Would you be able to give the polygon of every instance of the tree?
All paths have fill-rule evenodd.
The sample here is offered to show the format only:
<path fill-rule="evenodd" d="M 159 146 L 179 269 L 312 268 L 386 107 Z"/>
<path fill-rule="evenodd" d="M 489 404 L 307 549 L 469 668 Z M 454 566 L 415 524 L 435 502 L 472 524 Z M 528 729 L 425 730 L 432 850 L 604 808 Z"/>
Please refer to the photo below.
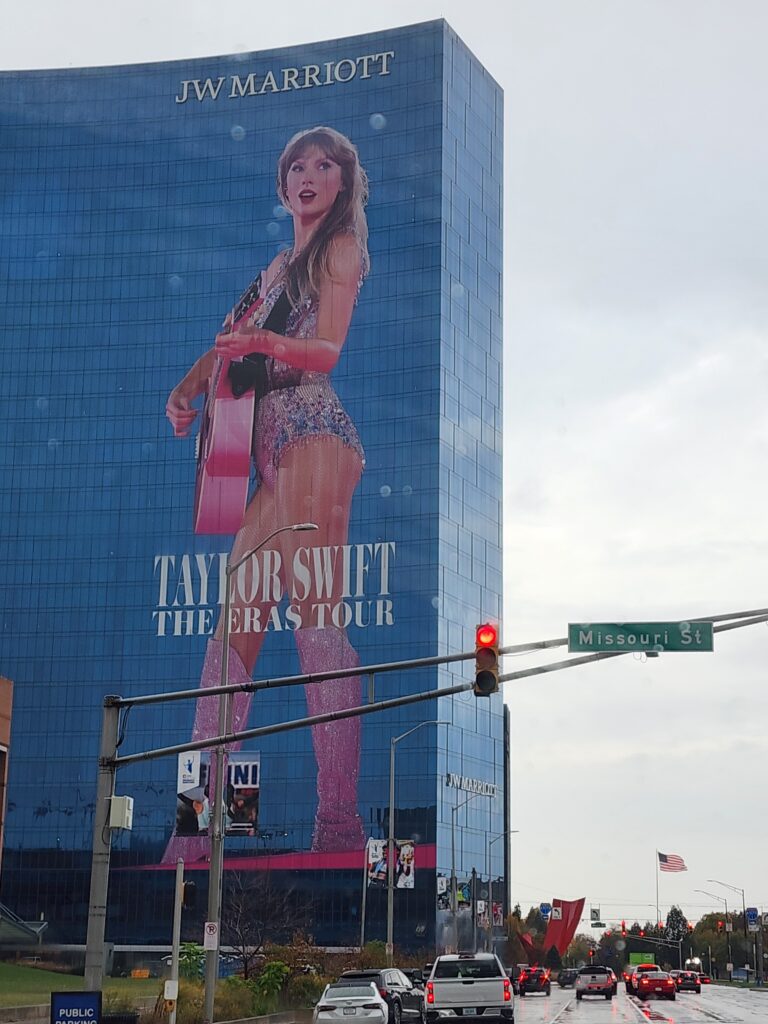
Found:
<path fill-rule="evenodd" d="M 202 975 L 205 961 L 205 949 L 197 943 L 193 942 L 185 942 L 180 945 L 179 954 L 179 973 L 181 977 L 190 978 L 196 978 Z"/>
<path fill-rule="evenodd" d="M 589 951 L 594 949 L 594 939 L 589 935 L 581 934 L 577 934 L 570 944 L 566 952 L 565 959 L 567 963 L 576 966 L 583 966 L 589 962 Z"/>
<path fill-rule="evenodd" d="M 255 966 L 263 960 L 264 944 L 269 940 L 280 942 L 289 940 L 294 929 L 299 929 L 306 923 L 308 907 L 297 906 L 295 895 L 291 889 L 279 889 L 272 885 L 269 874 L 235 872 L 226 877 L 222 917 L 222 933 L 223 943 L 230 946 L 242 967 L 243 976 L 246 980 L 253 975 Z"/>
<path fill-rule="evenodd" d="M 666 922 L 666 938 L 675 943 L 684 938 L 688 935 L 688 922 L 681 909 L 677 905 L 673 905 L 668 912 Z"/>

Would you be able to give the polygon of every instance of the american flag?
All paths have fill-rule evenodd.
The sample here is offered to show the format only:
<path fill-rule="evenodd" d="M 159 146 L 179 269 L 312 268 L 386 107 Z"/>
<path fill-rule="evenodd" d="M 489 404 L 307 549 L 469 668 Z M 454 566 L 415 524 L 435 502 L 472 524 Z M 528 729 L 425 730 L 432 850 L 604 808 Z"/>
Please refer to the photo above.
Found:
<path fill-rule="evenodd" d="M 687 871 L 687 867 L 683 859 L 679 855 L 673 854 L 666 854 L 658 852 L 659 867 L 662 872 L 680 872 Z"/>

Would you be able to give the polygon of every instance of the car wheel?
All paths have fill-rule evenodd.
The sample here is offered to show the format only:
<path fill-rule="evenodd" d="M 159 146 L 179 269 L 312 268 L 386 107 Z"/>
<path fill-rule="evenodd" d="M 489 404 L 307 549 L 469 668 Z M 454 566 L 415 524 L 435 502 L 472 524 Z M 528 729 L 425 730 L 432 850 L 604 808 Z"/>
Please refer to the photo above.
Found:
<path fill-rule="evenodd" d="M 548 984 L 545 990 L 545 993 L 548 997 L 551 993 L 551 986 Z"/>
<path fill-rule="evenodd" d="M 525 989 L 521 988 L 519 994 L 521 998 L 525 996 Z"/>
<path fill-rule="evenodd" d="M 699 987 L 700 988 L 696 988 L 695 991 L 696 994 L 700 994 L 701 992 L 701 988 Z"/>
<path fill-rule="evenodd" d="M 605 998 L 610 1001 L 612 998 L 612 994 L 610 991 L 605 993 Z"/>
<path fill-rule="evenodd" d="M 578 992 L 577 991 L 576 996 L 577 1001 L 581 1001 L 582 999 L 582 993 Z"/>
<path fill-rule="evenodd" d="M 666 997 L 670 1000 L 673 1001 L 676 999 L 676 995 L 673 993 Z"/>

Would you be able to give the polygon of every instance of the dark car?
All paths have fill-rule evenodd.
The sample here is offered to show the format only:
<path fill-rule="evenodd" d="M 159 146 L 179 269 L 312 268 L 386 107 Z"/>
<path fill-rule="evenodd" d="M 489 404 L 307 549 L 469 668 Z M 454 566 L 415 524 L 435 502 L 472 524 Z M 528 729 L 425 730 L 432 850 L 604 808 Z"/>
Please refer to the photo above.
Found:
<path fill-rule="evenodd" d="M 674 979 L 677 991 L 692 991 L 700 994 L 701 990 L 701 980 L 698 972 L 682 970 L 684 971 L 671 972 Z"/>
<path fill-rule="evenodd" d="M 345 971 L 340 978 L 346 980 L 355 979 L 372 981 L 389 1006 L 389 1024 L 401 1024 L 401 1021 L 421 1021 L 425 1020 L 424 993 L 422 988 L 415 985 L 403 972 L 396 968 Z"/>
<path fill-rule="evenodd" d="M 529 967 L 520 972 L 518 979 L 518 987 L 519 995 L 523 998 L 526 994 L 537 993 L 543 993 L 549 997 L 551 990 L 550 970 L 540 967 Z"/>
<path fill-rule="evenodd" d="M 573 986 L 579 973 L 579 968 L 565 968 L 560 970 L 557 979 L 558 985 L 562 988 Z"/>

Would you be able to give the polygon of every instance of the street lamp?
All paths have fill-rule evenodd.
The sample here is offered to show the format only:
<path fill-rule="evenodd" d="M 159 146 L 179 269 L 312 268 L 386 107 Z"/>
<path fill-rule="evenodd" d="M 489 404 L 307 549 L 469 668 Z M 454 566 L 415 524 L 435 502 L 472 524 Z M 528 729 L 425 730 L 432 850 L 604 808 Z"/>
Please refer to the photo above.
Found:
<path fill-rule="evenodd" d="M 441 720 L 431 720 L 421 722 L 404 733 L 390 739 L 389 806 L 389 822 L 387 856 L 387 942 L 386 947 L 387 965 L 391 967 L 393 963 L 394 898 L 394 855 L 395 833 L 394 824 L 395 810 L 395 760 L 396 744 L 424 726 L 429 725 L 447 725 L 451 723 Z"/>
<path fill-rule="evenodd" d="M 455 860 L 455 840 L 456 818 L 457 812 L 463 807 L 480 794 L 475 793 L 468 796 L 460 803 L 456 803 L 451 808 L 451 815 L 452 819 L 451 826 L 451 904 L 454 946 L 458 946 L 457 900 L 457 882 Z"/>
<path fill-rule="evenodd" d="M 215 764 L 215 784 L 213 796 L 211 847 L 207 917 L 207 923 L 216 923 L 216 935 L 220 936 L 220 928 L 223 874 L 223 845 L 225 818 L 224 779 L 224 746 L 220 744 L 216 747 Z M 225 590 L 223 616 L 221 686 L 228 686 L 231 589 L 231 577 L 235 571 L 277 535 L 283 532 L 295 532 L 317 530 L 317 524 L 307 522 L 278 527 L 234 563 L 230 563 L 228 554 L 225 566 Z M 219 968 L 219 941 L 215 949 L 206 950 L 205 973 L 205 997 L 204 1020 L 210 1023 L 213 1019 L 215 991 Z M 218 728 L 220 737 L 227 733 L 230 713 L 230 695 L 222 692 L 219 696 L 218 715 Z"/>
<path fill-rule="evenodd" d="M 488 896 L 490 907 L 491 937 L 493 934 L 493 891 L 492 868 L 491 848 L 494 843 L 501 839 L 514 834 L 518 834 L 520 830 L 512 829 L 494 835 L 487 843 L 487 863 L 488 885 Z M 508 904 L 506 897 L 508 896 L 508 889 L 505 885 L 504 902 Z"/>
<path fill-rule="evenodd" d="M 730 932 L 728 929 L 728 907 L 726 898 L 704 890 L 696 889 L 695 891 L 720 901 L 724 903 L 725 907 L 725 919 L 726 935 L 728 959 L 728 964 L 732 964 L 732 957 L 730 937 Z M 728 972 L 730 982 L 732 979 L 732 975 L 730 969 Z"/>
<path fill-rule="evenodd" d="M 745 940 L 745 955 L 748 961 L 748 952 L 749 944 L 746 915 L 745 893 L 745 889 L 714 879 L 707 879 L 708 882 L 712 882 L 732 891 L 741 894 L 743 910 L 743 925 Z M 756 952 L 752 963 L 757 974 L 757 969 Z"/>

